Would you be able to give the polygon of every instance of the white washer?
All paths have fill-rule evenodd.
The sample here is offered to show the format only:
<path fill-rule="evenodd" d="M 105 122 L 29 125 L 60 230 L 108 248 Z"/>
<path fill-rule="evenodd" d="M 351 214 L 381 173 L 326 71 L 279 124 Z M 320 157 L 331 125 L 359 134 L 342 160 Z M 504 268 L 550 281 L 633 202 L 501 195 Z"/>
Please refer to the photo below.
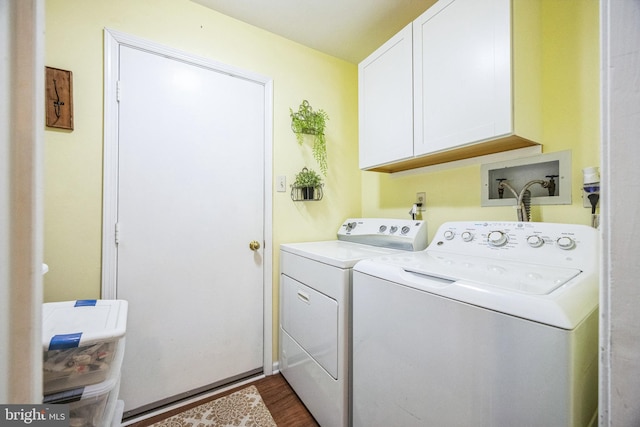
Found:
<path fill-rule="evenodd" d="M 380 257 L 359 262 L 353 269 L 353 426 L 498 426 L 583 427 L 597 422 L 598 379 L 598 231 L 590 227 L 564 224 L 514 222 L 453 222 L 442 225 L 425 251 Z"/>
<path fill-rule="evenodd" d="M 329 427 L 350 425 L 349 399 L 350 379 L 350 303 L 352 268 L 359 260 L 389 254 L 396 254 L 425 249 L 427 245 L 427 229 L 425 221 L 365 218 L 361 219 L 347 219 L 340 227 L 337 234 L 339 240 L 285 244 L 281 245 L 280 260 L 280 319 L 279 370 L 320 425 Z"/>

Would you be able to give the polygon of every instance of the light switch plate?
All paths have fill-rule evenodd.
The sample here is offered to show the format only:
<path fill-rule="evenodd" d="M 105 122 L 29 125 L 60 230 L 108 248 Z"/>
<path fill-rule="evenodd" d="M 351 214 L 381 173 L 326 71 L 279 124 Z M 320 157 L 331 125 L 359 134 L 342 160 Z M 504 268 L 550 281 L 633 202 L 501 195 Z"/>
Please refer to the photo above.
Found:
<path fill-rule="evenodd" d="M 277 176 L 276 179 L 276 191 L 279 192 L 286 192 L 286 176 Z"/>

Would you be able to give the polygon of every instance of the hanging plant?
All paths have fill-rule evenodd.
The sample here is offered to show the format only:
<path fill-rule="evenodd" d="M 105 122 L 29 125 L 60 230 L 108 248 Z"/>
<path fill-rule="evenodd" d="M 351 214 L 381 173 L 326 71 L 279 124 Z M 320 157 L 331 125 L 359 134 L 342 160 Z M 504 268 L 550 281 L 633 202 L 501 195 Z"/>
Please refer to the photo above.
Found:
<path fill-rule="evenodd" d="M 293 187 L 301 192 L 302 198 L 304 200 L 314 200 L 314 191 L 318 188 L 322 186 L 322 178 L 313 170 L 304 167 L 300 172 L 296 174 L 294 184 L 293 182 Z"/>
<path fill-rule="evenodd" d="M 322 185 L 322 178 L 313 170 L 309 169 L 305 167 L 300 172 L 296 174 L 294 183 L 293 185 L 297 187 L 316 187 Z"/>
<path fill-rule="evenodd" d="M 296 136 L 297 141 L 301 146 L 303 143 L 303 135 L 309 135 L 313 136 L 313 144 L 312 151 L 314 159 L 318 162 L 321 172 L 326 176 L 328 166 L 327 163 L 327 157 L 325 133 L 325 128 L 326 122 L 329 118 L 326 112 L 322 110 L 314 111 L 307 100 L 304 100 L 299 107 L 298 112 L 294 112 L 290 107 L 290 114 L 292 122 L 291 127 Z"/>

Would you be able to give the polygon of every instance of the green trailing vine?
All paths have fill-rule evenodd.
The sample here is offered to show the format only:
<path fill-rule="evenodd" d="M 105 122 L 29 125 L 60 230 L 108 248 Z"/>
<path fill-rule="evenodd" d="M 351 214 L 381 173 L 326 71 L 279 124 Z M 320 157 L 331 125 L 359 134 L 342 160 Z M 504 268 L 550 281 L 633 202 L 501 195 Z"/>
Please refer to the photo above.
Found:
<path fill-rule="evenodd" d="M 326 122 L 329 118 L 326 112 L 322 110 L 314 111 L 307 100 L 303 100 L 296 113 L 290 107 L 290 116 L 292 121 L 291 127 L 296 136 L 298 143 L 302 146 L 304 139 L 304 135 L 313 135 L 313 143 L 312 152 L 314 159 L 318 162 L 321 172 L 326 176 L 328 167 L 327 158 L 325 131 Z"/>

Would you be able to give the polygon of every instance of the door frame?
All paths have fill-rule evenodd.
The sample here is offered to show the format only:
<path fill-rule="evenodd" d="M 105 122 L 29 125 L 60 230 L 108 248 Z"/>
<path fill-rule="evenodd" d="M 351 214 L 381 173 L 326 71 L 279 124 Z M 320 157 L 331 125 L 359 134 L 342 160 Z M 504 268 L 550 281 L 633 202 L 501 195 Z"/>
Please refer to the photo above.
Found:
<path fill-rule="evenodd" d="M 264 86 L 265 101 L 264 156 L 264 175 L 263 184 L 264 198 L 263 215 L 264 221 L 263 266 L 263 371 L 265 375 L 273 375 L 273 363 L 272 348 L 273 344 L 272 309 L 273 290 L 272 283 L 273 256 L 272 251 L 272 166 L 273 80 L 268 77 L 243 70 L 205 58 L 200 57 L 147 40 L 111 29 L 104 28 L 104 131 L 102 249 L 102 299 L 116 299 L 117 248 L 115 243 L 117 214 L 118 154 L 118 134 L 119 126 L 118 105 L 119 89 L 117 84 L 119 73 L 119 46 L 126 46 L 160 55 L 251 81 Z"/>

